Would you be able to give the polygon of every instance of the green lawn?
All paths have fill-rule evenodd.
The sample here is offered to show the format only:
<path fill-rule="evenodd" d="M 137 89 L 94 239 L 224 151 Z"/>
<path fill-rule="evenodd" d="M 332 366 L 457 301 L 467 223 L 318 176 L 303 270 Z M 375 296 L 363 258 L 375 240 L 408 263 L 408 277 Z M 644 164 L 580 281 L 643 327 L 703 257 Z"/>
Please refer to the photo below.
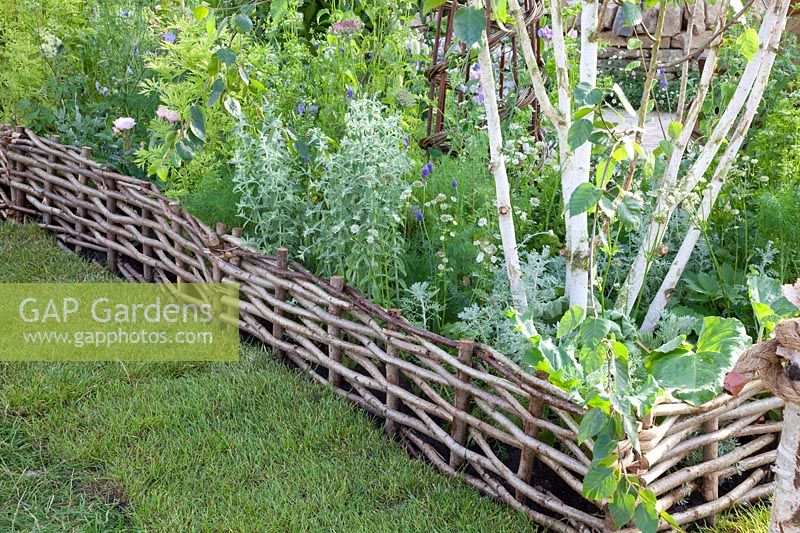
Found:
<path fill-rule="evenodd" d="M 521 531 L 533 529 L 525 516 L 480 496 L 476 491 L 420 462 L 410 459 L 399 444 L 391 441 L 364 416 L 331 391 L 278 364 L 254 347 L 247 347 L 237 364 L 34 364 L 0 363 L 0 531 L 63 530 L 96 531 L 123 530 L 172 531 Z M 111 277 L 102 269 L 56 248 L 51 238 L 34 228 L 0 224 L 0 282 L 107 281 Z"/>
<path fill-rule="evenodd" d="M 101 531 L 124 530 L 171 531 L 519 531 L 534 530 L 525 516 L 480 496 L 476 491 L 407 456 L 363 415 L 329 390 L 280 365 L 254 347 L 246 347 L 240 363 L 192 364 L 36 364 L 0 363 L 0 531 Z M 105 270 L 58 249 L 51 238 L 34 227 L 0 224 L 0 282 L 111 281 Z M 753 507 L 725 514 L 712 531 L 730 533 L 766 531 L 769 510 L 764 507 Z"/>

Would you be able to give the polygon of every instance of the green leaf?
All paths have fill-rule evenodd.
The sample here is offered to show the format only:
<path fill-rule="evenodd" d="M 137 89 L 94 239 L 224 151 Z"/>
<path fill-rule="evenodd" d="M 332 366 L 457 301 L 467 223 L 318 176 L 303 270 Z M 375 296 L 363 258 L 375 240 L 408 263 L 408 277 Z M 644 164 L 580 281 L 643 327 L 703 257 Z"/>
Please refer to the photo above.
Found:
<path fill-rule="evenodd" d="M 686 335 L 681 335 L 674 338 L 670 341 L 655 349 L 654 351 L 660 353 L 668 354 L 674 351 L 683 345 L 686 339 Z"/>
<path fill-rule="evenodd" d="M 593 408 L 586 413 L 583 417 L 580 424 L 578 434 L 578 444 L 582 444 L 586 440 L 591 438 L 598 434 L 607 420 L 607 416 L 600 408 Z"/>
<path fill-rule="evenodd" d="M 191 161 L 194 157 L 195 153 L 193 147 L 188 143 L 182 140 L 176 143 L 175 147 L 178 154 L 180 158 L 186 161 Z"/>
<path fill-rule="evenodd" d="M 613 520 L 618 529 L 622 529 L 625 525 L 629 523 L 633 516 L 637 497 L 633 494 L 618 489 L 609 503 L 609 510 Z"/>
<path fill-rule="evenodd" d="M 559 346 L 555 345 L 551 339 L 546 338 L 533 345 L 531 348 L 530 361 L 537 362 L 535 368 L 550 373 L 557 372 L 563 369 L 577 366 L 577 362 L 572 357 L 565 349 Z M 538 363 L 544 363 L 543 365 Z"/>
<path fill-rule="evenodd" d="M 724 374 L 731 369 L 741 353 L 750 345 L 751 340 L 740 321 L 734 318 L 705 317 L 698 339 L 695 354 L 683 344 L 668 354 L 653 352 L 647 364 L 651 373 L 663 388 L 673 389 L 673 395 L 693 405 L 697 405 L 709 400 L 721 391 Z"/>
<path fill-rule="evenodd" d="M 676 140 L 680 137 L 683 131 L 684 127 L 682 123 L 678 121 L 671 121 L 668 127 L 668 134 L 671 139 Z"/>
<path fill-rule="evenodd" d="M 486 25 L 486 17 L 484 8 L 466 7 L 460 7 L 456 12 L 453 23 L 453 31 L 455 36 L 464 42 L 470 47 L 479 41 Z"/>
<path fill-rule="evenodd" d="M 199 140 L 204 141 L 206 140 L 205 123 L 205 117 L 203 112 L 198 106 L 190 106 L 190 130 Z"/>
<path fill-rule="evenodd" d="M 642 46 L 642 40 L 638 38 L 629 38 L 626 44 L 628 50 L 637 50 L 641 48 Z"/>
<path fill-rule="evenodd" d="M 630 193 L 626 193 L 618 207 L 618 213 L 621 220 L 632 227 L 637 228 L 639 227 L 643 208 L 642 202 Z"/>
<path fill-rule="evenodd" d="M 735 43 L 738 51 L 749 61 L 753 60 L 759 48 L 759 39 L 758 32 L 753 28 L 748 28 L 740 34 Z"/>
<path fill-rule="evenodd" d="M 622 161 L 628 158 L 628 151 L 626 143 L 622 143 L 615 148 L 612 152 L 611 157 L 616 161 Z"/>
<path fill-rule="evenodd" d="M 599 162 L 596 170 L 595 183 L 598 188 L 604 189 L 613 175 L 617 163 L 612 159 L 604 159 Z"/>
<path fill-rule="evenodd" d="M 422 9 L 424 15 L 438 8 L 448 0 L 424 0 Z"/>
<path fill-rule="evenodd" d="M 607 458 L 615 455 L 618 449 L 618 445 L 614 433 L 614 427 L 613 422 L 605 425 L 595 440 L 595 443 L 592 452 L 594 461 L 602 461 Z M 612 422 L 611 418 L 608 422 Z"/>
<path fill-rule="evenodd" d="M 507 8 L 508 10 L 507 0 L 494 0 L 491 4 L 491 15 L 493 19 L 500 22 L 508 22 L 508 17 Z"/>
<path fill-rule="evenodd" d="M 250 33 L 253 29 L 253 22 L 246 14 L 240 13 L 234 16 L 234 21 L 237 27 L 240 31 L 244 33 Z"/>
<path fill-rule="evenodd" d="M 208 36 L 213 36 L 216 30 L 215 18 L 213 14 L 206 17 L 206 31 Z"/>
<path fill-rule="evenodd" d="M 594 112 L 595 108 L 590 106 L 586 106 L 578 109 L 573 115 L 573 119 L 576 120 L 584 117 Z"/>
<path fill-rule="evenodd" d="M 235 118 L 241 118 L 242 114 L 241 107 L 240 103 L 236 99 L 232 97 L 227 97 L 224 102 L 224 106 L 228 113 Z"/>
<path fill-rule="evenodd" d="M 557 338 L 559 339 L 567 335 L 576 329 L 583 321 L 585 317 L 585 309 L 576 305 L 569 308 L 559 322 L 557 332 Z"/>
<path fill-rule="evenodd" d="M 757 319 L 761 322 L 768 315 L 775 315 L 779 318 L 789 318 L 795 316 L 798 312 L 798 308 L 785 298 L 780 281 L 765 275 L 750 275 L 747 279 L 748 291 Z M 761 306 L 762 312 L 756 309 L 757 304 L 761 304 Z"/>
<path fill-rule="evenodd" d="M 570 127 L 568 133 L 568 145 L 574 150 L 576 149 L 588 141 L 594 129 L 593 123 L 584 117 L 573 122 Z"/>
<path fill-rule="evenodd" d="M 636 507 L 633 518 L 636 526 L 642 533 L 656 533 L 658 525 L 658 514 L 655 508 L 655 505 L 649 505 L 642 502 Z"/>
<path fill-rule="evenodd" d="M 194 9 L 194 15 L 197 21 L 201 21 L 203 20 L 208 16 L 209 12 L 209 8 L 205 6 L 199 6 Z"/>
<path fill-rule="evenodd" d="M 270 16 L 273 21 L 277 23 L 283 20 L 286 15 L 288 11 L 288 0 L 272 0 L 270 7 Z"/>
<path fill-rule="evenodd" d="M 592 346 L 597 344 L 608 336 L 613 330 L 617 337 L 621 337 L 621 333 L 618 326 L 613 322 L 609 320 L 601 318 L 589 318 L 580 326 L 579 337 L 585 344 Z"/>
<path fill-rule="evenodd" d="M 634 70 L 640 67 L 642 63 L 641 62 L 640 60 L 630 61 L 625 67 L 624 70 L 625 72 L 629 72 Z"/>
<path fill-rule="evenodd" d="M 593 465 L 588 470 L 583 480 L 583 496 L 589 499 L 596 500 L 600 500 L 611 497 L 616 490 L 617 482 L 617 478 L 614 470 L 605 466 L 597 465 Z"/>
<path fill-rule="evenodd" d="M 207 104 L 211 108 L 219 99 L 226 88 L 224 81 L 220 78 L 217 78 L 212 85 Z"/>
<path fill-rule="evenodd" d="M 604 97 L 604 92 L 601 90 L 585 82 L 580 82 L 576 87 L 574 91 L 574 100 L 579 105 L 588 104 L 586 105 L 594 106 L 601 102 Z"/>
<path fill-rule="evenodd" d="M 622 6 L 623 14 L 625 18 L 625 25 L 630 28 L 632 28 L 642 23 L 643 19 L 642 12 L 638 4 L 630 1 L 623 1 Z"/>
<path fill-rule="evenodd" d="M 217 52 L 217 56 L 221 62 L 228 66 L 232 66 L 235 62 L 237 57 L 235 52 L 229 48 L 220 48 Z"/>
<path fill-rule="evenodd" d="M 583 213 L 594 207 L 599 201 L 602 196 L 602 192 L 591 183 L 582 183 L 573 191 L 568 204 L 569 213 L 573 216 Z"/>

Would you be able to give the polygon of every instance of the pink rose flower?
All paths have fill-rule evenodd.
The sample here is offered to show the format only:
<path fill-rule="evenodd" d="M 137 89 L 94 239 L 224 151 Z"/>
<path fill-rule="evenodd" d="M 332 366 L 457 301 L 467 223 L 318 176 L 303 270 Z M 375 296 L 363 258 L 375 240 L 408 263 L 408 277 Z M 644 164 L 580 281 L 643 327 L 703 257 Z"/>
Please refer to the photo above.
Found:
<path fill-rule="evenodd" d="M 155 114 L 161 119 L 171 123 L 180 122 L 180 114 L 176 111 L 163 107 L 159 107 Z"/>
<path fill-rule="evenodd" d="M 113 123 L 114 125 L 113 129 L 114 133 L 119 133 L 125 131 L 131 130 L 135 126 L 136 122 L 133 118 L 129 117 L 121 117 L 116 119 Z"/>

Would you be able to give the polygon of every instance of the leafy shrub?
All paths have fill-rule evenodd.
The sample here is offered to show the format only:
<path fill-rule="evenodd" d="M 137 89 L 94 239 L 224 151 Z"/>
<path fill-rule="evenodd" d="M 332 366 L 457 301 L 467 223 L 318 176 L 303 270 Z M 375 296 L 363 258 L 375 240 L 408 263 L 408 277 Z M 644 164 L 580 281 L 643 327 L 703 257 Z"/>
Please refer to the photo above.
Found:
<path fill-rule="evenodd" d="M 157 37 L 149 26 L 150 11 L 142 0 L 41 1 L 14 0 L 0 4 L 0 90 L 3 94 L 0 104 L 0 121 L 22 123 L 43 134 L 58 133 L 64 143 L 94 148 L 94 158 L 107 162 L 122 172 L 137 175 L 142 174 L 132 162 L 133 143 L 144 137 L 144 124 L 140 124 L 124 137 L 112 135 L 112 123 L 117 117 L 150 115 L 155 110 L 156 100 L 139 93 L 137 83 L 147 76 L 144 58 L 153 47 Z"/>
<path fill-rule="evenodd" d="M 370 99 L 356 99 L 351 104 L 345 120 L 349 128 L 336 147 L 319 129 L 311 129 L 309 142 L 299 143 L 272 109 L 265 107 L 264 116 L 269 119 L 252 134 L 244 123 L 235 131 L 239 141 L 233 163 L 236 170 L 233 178 L 235 190 L 239 195 L 239 214 L 245 221 L 252 242 L 261 248 L 269 250 L 281 245 L 290 247 L 304 259 L 313 263 L 323 275 L 339 274 L 380 301 L 387 302 L 399 296 L 397 284 L 406 273 L 403 262 L 404 238 L 401 230 L 410 189 L 403 178 L 411 169 L 412 161 L 406 152 L 405 137 L 397 116 L 387 115 L 384 105 Z"/>

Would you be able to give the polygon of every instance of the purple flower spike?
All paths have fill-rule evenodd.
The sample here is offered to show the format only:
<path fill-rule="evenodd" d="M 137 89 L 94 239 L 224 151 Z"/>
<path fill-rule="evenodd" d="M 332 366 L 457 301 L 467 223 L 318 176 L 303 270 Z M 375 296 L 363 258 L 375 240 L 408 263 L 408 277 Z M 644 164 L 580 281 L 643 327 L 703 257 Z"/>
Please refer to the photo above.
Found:
<path fill-rule="evenodd" d="M 297 107 L 297 111 L 298 115 L 302 115 L 305 113 L 306 109 L 305 105 L 303 103 L 299 103 Z"/>
<path fill-rule="evenodd" d="M 421 174 L 421 178 L 422 176 L 423 180 L 428 178 L 428 176 L 432 173 L 433 167 L 433 163 L 429 160 L 423 168 Z"/>
<path fill-rule="evenodd" d="M 454 178 L 451 182 L 451 186 L 454 188 L 457 188 L 458 186 L 458 180 Z"/>
<path fill-rule="evenodd" d="M 538 37 L 546 40 L 549 41 L 552 39 L 553 34 L 552 29 L 548 26 L 544 26 L 540 28 L 539 28 L 537 32 Z"/>
<path fill-rule="evenodd" d="M 347 86 L 346 93 L 347 97 L 352 100 L 354 96 L 354 92 L 352 88 L 348 87 Z"/>
<path fill-rule="evenodd" d="M 405 148 L 408 149 L 410 145 L 410 140 L 408 136 L 409 135 L 405 135 L 403 140 Z"/>
<path fill-rule="evenodd" d="M 667 88 L 669 83 L 666 77 L 666 72 L 665 68 L 659 68 L 657 71 L 658 82 L 661 89 L 665 89 Z"/>
<path fill-rule="evenodd" d="M 418 205 L 414 205 L 412 206 L 411 206 L 414 217 L 417 221 L 422 221 L 423 219 L 423 215 L 422 211 Z"/>
<path fill-rule="evenodd" d="M 319 105 L 313 104 L 312 104 L 308 106 L 307 110 L 309 114 L 316 114 L 319 110 Z"/>
<path fill-rule="evenodd" d="M 170 30 L 163 34 L 163 40 L 167 43 L 171 44 L 175 43 L 175 42 L 177 38 L 176 34 L 172 31 Z"/>

